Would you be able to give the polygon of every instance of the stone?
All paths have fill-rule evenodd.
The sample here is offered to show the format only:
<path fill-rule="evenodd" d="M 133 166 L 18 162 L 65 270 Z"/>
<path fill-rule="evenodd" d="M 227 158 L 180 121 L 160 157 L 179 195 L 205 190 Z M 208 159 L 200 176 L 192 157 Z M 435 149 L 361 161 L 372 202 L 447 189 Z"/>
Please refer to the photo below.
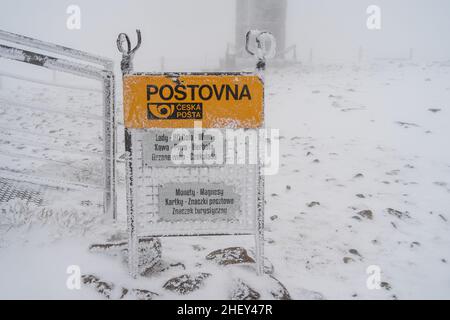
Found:
<path fill-rule="evenodd" d="M 160 295 L 156 293 L 148 290 L 140 289 L 131 289 L 128 294 L 129 295 L 135 299 L 138 300 L 152 300 L 155 296 L 159 296 Z"/>
<path fill-rule="evenodd" d="M 121 287 L 120 290 L 115 290 L 115 285 L 110 282 L 103 281 L 98 277 L 94 275 L 84 275 L 80 278 L 82 279 L 82 283 L 95 289 L 96 292 L 108 299 L 124 299 L 147 300 L 151 300 L 159 294 L 148 290 L 138 289 L 132 289 L 130 290 L 124 287 Z"/>
<path fill-rule="evenodd" d="M 292 300 L 290 295 L 288 291 L 282 283 L 274 277 L 272 276 L 269 277 L 274 281 L 274 284 L 273 288 L 270 289 L 270 293 L 273 297 L 274 299 L 279 300 Z"/>
<path fill-rule="evenodd" d="M 390 291 L 392 289 L 391 285 L 387 282 L 381 282 L 380 285 L 381 287 L 388 291 Z"/>
<path fill-rule="evenodd" d="M 208 273 L 197 273 L 195 274 L 184 274 L 180 276 L 171 279 L 166 282 L 163 286 L 164 289 L 175 292 L 182 295 L 188 294 L 204 286 L 205 279 L 209 278 L 212 275 Z"/>
<path fill-rule="evenodd" d="M 148 274 L 152 268 L 156 266 L 160 263 L 162 254 L 161 247 L 161 241 L 157 238 L 144 238 L 139 240 L 139 246 L 138 251 L 139 257 L 138 262 L 139 274 Z M 123 261 L 128 264 L 128 248 L 123 248 L 122 251 L 123 257 Z"/>
<path fill-rule="evenodd" d="M 216 250 L 210 253 L 206 257 L 206 259 L 214 262 L 220 265 L 227 265 L 247 263 L 255 263 L 255 260 L 248 255 L 247 250 L 241 247 L 232 247 L 228 248 Z"/>
<path fill-rule="evenodd" d="M 320 206 L 320 202 L 315 201 L 311 201 L 313 202 L 307 203 L 307 206 L 311 208 L 312 207 L 316 206 Z"/>
<path fill-rule="evenodd" d="M 415 127 L 420 127 L 419 125 L 415 123 L 411 123 L 399 121 L 395 122 L 402 127 L 408 129 L 406 128 Z"/>
<path fill-rule="evenodd" d="M 360 253 L 355 249 L 350 249 L 349 252 L 350 253 L 354 255 L 356 255 L 360 257 L 362 257 Z"/>
<path fill-rule="evenodd" d="M 390 208 L 387 208 L 386 210 L 388 213 L 389 214 L 394 216 L 401 220 L 405 219 L 409 219 L 410 217 L 408 213 L 409 212 L 401 212 L 401 211 Z"/>
<path fill-rule="evenodd" d="M 411 243 L 410 246 L 412 248 L 419 246 L 420 246 L 420 243 L 416 241 L 415 241 Z"/>
<path fill-rule="evenodd" d="M 167 272 L 165 271 L 177 269 L 182 270 L 186 270 L 186 266 L 182 263 L 180 262 L 172 263 L 168 263 L 163 261 L 159 261 L 157 264 L 141 273 L 141 275 L 146 277 L 150 277 L 158 273 Z"/>
<path fill-rule="evenodd" d="M 232 289 L 230 297 L 231 300 L 256 300 L 260 299 L 260 294 L 245 283 L 240 279 L 239 279 L 234 282 L 234 284 L 233 289 Z"/>
<path fill-rule="evenodd" d="M 108 299 L 110 299 L 114 288 L 114 284 L 112 283 L 103 281 L 98 277 L 94 275 L 82 275 L 81 279 L 83 284 L 89 286 L 93 288 L 101 295 Z"/>
<path fill-rule="evenodd" d="M 127 295 L 129 291 L 127 288 L 123 288 L 122 286 L 120 298 L 118 299 L 124 299 Z"/>
<path fill-rule="evenodd" d="M 161 258 L 161 241 L 157 238 L 143 238 L 139 240 L 139 247 L 138 251 L 139 255 L 139 259 L 138 261 L 140 274 L 146 273 L 160 262 Z M 128 241 L 120 241 L 118 242 L 109 242 L 97 244 L 93 244 L 89 246 L 89 251 L 95 253 L 102 253 L 113 256 L 122 255 L 122 259 L 126 264 L 128 261 Z"/>
<path fill-rule="evenodd" d="M 351 262 L 354 262 L 354 259 L 350 257 L 344 257 L 343 260 L 344 263 L 347 264 Z"/>
<path fill-rule="evenodd" d="M 241 247 L 232 247 L 228 248 L 216 250 L 210 253 L 206 257 L 206 259 L 214 262 L 219 265 L 227 266 L 228 265 L 236 265 L 243 264 L 241 265 L 251 266 L 252 268 L 256 267 L 255 256 L 254 252 L 251 250 L 247 251 L 247 250 Z M 269 261 L 267 257 L 264 257 L 264 264 L 263 269 L 265 274 L 269 274 L 269 275 L 274 273 L 274 268 L 273 264 Z"/>
<path fill-rule="evenodd" d="M 370 220 L 374 219 L 373 218 L 373 212 L 370 210 L 363 210 L 359 212 L 356 214 L 360 215 L 360 216 Z"/>

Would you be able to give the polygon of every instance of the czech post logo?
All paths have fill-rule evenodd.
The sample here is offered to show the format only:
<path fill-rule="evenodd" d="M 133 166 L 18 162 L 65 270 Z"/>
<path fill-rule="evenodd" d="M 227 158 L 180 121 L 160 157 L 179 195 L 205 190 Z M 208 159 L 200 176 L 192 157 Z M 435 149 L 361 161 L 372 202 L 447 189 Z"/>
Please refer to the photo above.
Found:
<path fill-rule="evenodd" d="M 147 118 L 150 119 L 170 119 L 173 114 L 175 109 L 173 104 L 167 103 L 148 103 L 147 106 Z"/>
<path fill-rule="evenodd" d="M 203 117 L 203 103 L 147 103 L 147 120 L 155 120 L 176 119 L 180 120 L 187 119 L 201 120 Z"/>

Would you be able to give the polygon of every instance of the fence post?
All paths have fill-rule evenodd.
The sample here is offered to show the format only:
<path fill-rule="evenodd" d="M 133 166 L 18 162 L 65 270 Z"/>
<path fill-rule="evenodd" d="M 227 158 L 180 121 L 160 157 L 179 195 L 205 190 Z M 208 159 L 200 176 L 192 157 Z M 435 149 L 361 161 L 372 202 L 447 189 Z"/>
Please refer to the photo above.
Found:
<path fill-rule="evenodd" d="M 115 105 L 114 100 L 115 90 L 114 75 L 112 71 L 107 71 L 104 76 L 103 85 L 104 122 L 104 163 L 105 173 L 104 177 L 105 179 L 104 184 L 105 188 L 104 195 L 104 210 L 106 215 L 114 220 L 118 219 L 117 218 L 116 189 L 116 170 L 115 166 L 116 142 L 115 113 Z"/>
<path fill-rule="evenodd" d="M 135 212 L 135 204 L 133 200 L 133 195 L 135 191 L 135 183 L 133 180 L 134 160 L 132 151 L 133 137 L 129 128 L 125 126 L 124 130 L 125 140 L 126 185 L 127 203 L 127 221 L 128 243 L 128 263 L 130 275 L 134 278 L 136 278 L 139 272 L 139 240 L 136 228 L 137 228 Z M 133 73 L 133 61 L 134 55 L 141 45 L 142 40 L 140 30 L 136 30 L 137 36 L 137 45 L 133 48 L 131 48 L 131 43 L 128 35 L 121 33 L 117 39 L 117 48 L 122 54 L 121 67 L 122 75 L 122 79 L 128 74 Z"/>
<path fill-rule="evenodd" d="M 257 195 L 256 204 L 255 227 L 255 258 L 257 274 L 260 276 L 264 274 L 264 202 L 265 188 L 264 165 L 265 151 L 263 142 L 264 138 L 259 134 L 257 145 L 257 151 L 258 157 L 256 170 L 257 180 Z M 246 35 L 246 41 L 245 50 L 251 55 L 255 56 L 257 60 L 256 67 L 256 72 L 263 83 L 265 82 L 266 59 L 275 57 L 276 53 L 276 41 L 273 35 L 267 31 L 249 30 Z M 256 33 L 255 39 L 257 45 L 254 51 L 250 50 L 250 37 L 252 33 Z M 270 51 L 267 50 L 266 45 L 266 39 L 271 42 Z M 265 129 L 265 123 L 261 126 Z"/>

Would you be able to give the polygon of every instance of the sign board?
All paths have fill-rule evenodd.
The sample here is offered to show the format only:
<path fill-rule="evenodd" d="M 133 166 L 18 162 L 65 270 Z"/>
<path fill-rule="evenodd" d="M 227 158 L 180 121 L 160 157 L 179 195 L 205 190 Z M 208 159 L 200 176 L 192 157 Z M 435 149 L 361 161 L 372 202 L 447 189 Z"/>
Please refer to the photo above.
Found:
<path fill-rule="evenodd" d="M 126 127 L 139 129 L 148 128 L 194 128 L 194 121 L 202 121 L 203 128 L 261 128 L 263 123 L 263 85 L 258 75 L 248 74 L 176 74 L 146 75 L 139 74 L 124 76 L 124 119 Z"/>
<path fill-rule="evenodd" d="M 159 187 L 158 191 L 159 197 L 159 214 L 162 220 L 171 221 L 184 221 L 188 220 L 197 221 L 206 221 L 229 220 L 236 219 L 236 214 L 241 206 L 239 194 L 234 191 L 232 186 L 219 183 L 169 183 Z"/>
<path fill-rule="evenodd" d="M 264 127 L 264 86 L 260 77 L 253 73 L 164 73 L 158 74 L 130 73 L 124 75 L 124 109 L 127 187 L 127 210 L 130 235 L 130 250 L 137 252 L 138 236 L 234 235 L 254 235 L 256 242 L 256 254 L 258 270 L 262 270 L 263 214 L 264 199 L 262 168 L 258 130 Z M 129 260 L 132 273 L 137 274 L 137 261 L 132 251 Z"/>

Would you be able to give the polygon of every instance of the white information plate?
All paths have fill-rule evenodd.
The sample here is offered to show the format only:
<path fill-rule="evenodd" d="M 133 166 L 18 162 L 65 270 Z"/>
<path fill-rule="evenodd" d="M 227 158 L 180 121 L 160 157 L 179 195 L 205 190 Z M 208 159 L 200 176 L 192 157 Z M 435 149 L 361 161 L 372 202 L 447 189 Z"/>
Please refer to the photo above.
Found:
<path fill-rule="evenodd" d="M 169 183 L 159 187 L 159 215 L 163 220 L 172 221 L 184 221 L 189 220 L 202 221 L 233 220 L 238 212 L 240 205 L 240 197 L 233 189 L 233 187 L 219 183 Z"/>
<path fill-rule="evenodd" d="M 183 163 L 184 159 L 189 159 L 189 165 L 202 165 L 208 160 L 210 165 L 225 164 L 225 159 L 226 145 L 222 143 L 219 147 L 222 150 L 217 150 L 215 143 L 215 136 L 210 134 L 204 133 L 200 130 L 200 133 L 190 129 L 178 130 L 180 129 L 154 129 L 148 133 L 143 141 L 143 155 L 144 165 L 150 167 L 174 167 L 188 164 Z"/>

